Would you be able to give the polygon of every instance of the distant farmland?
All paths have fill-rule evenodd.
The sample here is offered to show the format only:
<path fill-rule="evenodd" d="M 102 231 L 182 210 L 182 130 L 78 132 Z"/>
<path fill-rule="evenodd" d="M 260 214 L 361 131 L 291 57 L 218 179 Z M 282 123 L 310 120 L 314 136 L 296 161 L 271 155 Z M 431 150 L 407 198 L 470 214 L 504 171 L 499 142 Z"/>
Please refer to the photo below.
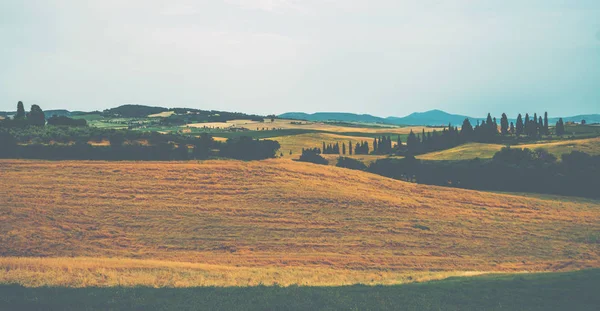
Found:
<path fill-rule="evenodd" d="M 560 271 L 600 266 L 599 232 L 600 228 L 600 201 L 554 197 L 550 199 L 488 193 L 406 183 L 367 173 L 278 159 L 254 162 L 225 161 L 189 162 L 113 162 L 0 160 L 0 217 L 0 269 L 7 272 L 0 277 L 0 282 L 24 284 L 30 286 L 50 285 L 79 286 L 117 284 L 159 286 L 290 284 L 316 285 L 371 284 L 392 284 L 485 272 Z"/>

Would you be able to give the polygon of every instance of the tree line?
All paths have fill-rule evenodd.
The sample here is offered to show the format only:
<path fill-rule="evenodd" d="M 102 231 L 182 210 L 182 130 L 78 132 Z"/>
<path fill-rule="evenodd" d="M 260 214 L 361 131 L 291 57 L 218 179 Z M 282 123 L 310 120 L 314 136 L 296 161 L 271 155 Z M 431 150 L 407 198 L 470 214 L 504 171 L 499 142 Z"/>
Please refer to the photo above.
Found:
<path fill-rule="evenodd" d="M 425 184 L 481 190 L 542 193 L 599 198 L 600 194 L 594 181 L 600 173 L 600 156 L 591 156 L 582 152 L 575 151 L 561 156 L 561 161 L 557 161 L 556 157 L 543 149 L 534 150 L 505 147 L 501 151 L 497 152 L 491 160 L 437 161 L 429 161 L 419 160 L 411 156 L 401 159 L 381 159 L 372 163 L 366 170 L 373 173 L 397 179 Z"/>
<path fill-rule="evenodd" d="M 257 160 L 275 157 L 280 147 L 278 142 L 270 140 L 261 140 L 243 136 L 238 138 L 231 138 L 224 142 L 217 142 L 210 135 L 204 134 L 197 137 L 180 135 L 162 134 L 155 132 L 143 132 L 128 130 L 101 129 L 88 127 L 86 123 L 63 116 L 52 116 L 46 124 L 44 113 L 40 107 L 32 104 L 30 113 L 25 113 L 23 102 L 18 102 L 17 107 L 17 112 L 12 119 L 0 120 L 0 158 L 56 159 L 109 160 L 177 160 L 206 159 L 210 157 L 220 157 L 244 160 Z M 94 146 L 89 142 L 101 143 L 108 140 L 109 146 L 98 145 Z"/>
<path fill-rule="evenodd" d="M 415 155 L 452 148 L 465 143 L 471 142 L 494 143 L 504 142 L 509 143 L 513 140 L 517 140 L 521 137 L 533 139 L 538 139 L 544 136 L 552 135 L 563 136 L 565 132 L 564 122 L 561 117 L 555 125 L 553 134 L 549 127 L 548 120 L 548 113 L 546 112 L 543 117 L 535 112 L 532 119 L 528 113 L 523 116 L 519 113 L 515 122 L 509 122 L 507 115 L 503 113 L 500 120 L 500 124 L 488 113 L 487 118 L 479 121 L 473 126 L 468 118 L 464 120 L 461 129 L 451 124 L 439 131 L 435 129 L 427 133 L 423 128 L 421 133 L 415 133 L 412 128 L 406 139 L 406 143 L 402 142 L 401 136 L 397 135 L 394 140 L 390 134 L 374 138 L 371 150 L 367 141 L 357 143 L 353 149 L 351 141 L 348 145 L 349 155 L 356 154 L 394 155 L 405 156 Z M 323 149 L 319 149 L 324 154 L 334 154 L 347 155 L 345 142 L 340 148 L 339 143 L 329 144 L 323 141 Z"/>

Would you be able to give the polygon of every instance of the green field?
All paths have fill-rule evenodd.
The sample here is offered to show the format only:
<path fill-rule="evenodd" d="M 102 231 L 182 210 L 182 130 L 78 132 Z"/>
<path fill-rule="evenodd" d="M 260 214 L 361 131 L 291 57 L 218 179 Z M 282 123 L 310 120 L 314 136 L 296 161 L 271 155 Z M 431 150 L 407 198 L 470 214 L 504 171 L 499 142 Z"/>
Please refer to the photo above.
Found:
<path fill-rule="evenodd" d="M 600 305 L 600 269 L 558 273 L 503 275 L 453 278 L 439 281 L 392 286 L 366 286 L 360 285 L 340 287 L 268 287 L 264 286 L 250 287 L 154 288 L 140 287 L 132 288 L 120 287 L 98 288 L 67 288 L 53 287 L 27 288 L 16 285 L 0 285 L 0 310 L 188 310 L 192 309 L 207 310 L 597 310 Z"/>

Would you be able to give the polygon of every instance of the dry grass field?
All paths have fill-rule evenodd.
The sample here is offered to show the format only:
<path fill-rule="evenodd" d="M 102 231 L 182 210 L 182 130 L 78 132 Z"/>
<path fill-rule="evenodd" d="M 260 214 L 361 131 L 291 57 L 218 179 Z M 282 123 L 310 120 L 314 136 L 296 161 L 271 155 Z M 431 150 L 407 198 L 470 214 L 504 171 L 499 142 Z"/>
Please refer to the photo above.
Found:
<path fill-rule="evenodd" d="M 551 199 L 481 192 L 412 184 L 362 172 L 277 159 L 257 162 L 222 161 L 190 162 L 117 162 L 0 160 L 0 272 L 0 282 L 29 285 L 106 286 L 114 284 L 159 286 L 280 284 L 335 285 L 356 283 L 387 284 L 483 272 L 558 271 L 600 266 L 600 201 L 555 197 Z"/>
<path fill-rule="evenodd" d="M 402 127 L 390 125 L 378 127 L 356 126 L 357 127 L 320 122 L 301 121 L 285 119 L 276 119 L 272 122 L 266 118 L 264 123 L 250 120 L 233 120 L 225 122 L 201 123 L 188 124 L 184 127 L 212 127 L 216 128 L 245 127 L 252 131 L 263 128 L 274 129 L 300 129 L 339 133 L 380 133 L 409 134 L 412 129 L 416 133 L 420 133 L 424 128 L 426 132 L 434 130 L 432 128 L 420 126 Z M 292 124 L 292 122 L 299 122 L 302 124 Z"/>
<path fill-rule="evenodd" d="M 350 136 L 336 134 L 322 133 L 311 133 L 309 134 L 304 134 L 284 136 L 269 138 L 270 139 L 278 141 L 281 146 L 280 150 L 286 158 L 298 158 L 300 155 L 303 148 L 307 149 L 310 148 L 322 148 L 323 141 L 327 144 L 332 144 L 339 143 L 341 149 L 342 144 L 346 144 L 347 149 L 350 140 L 354 146 L 357 142 L 366 141 L 372 146 L 373 139 L 368 137 Z M 288 155 L 291 149 L 292 155 Z"/>
<path fill-rule="evenodd" d="M 148 118 L 165 118 L 170 116 L 176 113 L 173 111 L 165 111 L 160 113 L 148 115 Z"/>
<path fill-rule="evenodd" d="M 468 143 L 457 147 L 441 151 L 433 152 L 418 156 L 417 158 L 425 160 L 465 160 L 472 159 L 477 157 L 482 158 L 490 158 L 504 146 L 499 144 Z M 600 155 L 600 137 L 586 139 L 570 140 L 547 142 L 542 142 L 534 144 L 513 145 L 511 148 L 527 148 L 531 149 L 542 148 L 546 149 L 560 159 L 561 155 L 575 150 L 587 153 L 593 155 Z"/>

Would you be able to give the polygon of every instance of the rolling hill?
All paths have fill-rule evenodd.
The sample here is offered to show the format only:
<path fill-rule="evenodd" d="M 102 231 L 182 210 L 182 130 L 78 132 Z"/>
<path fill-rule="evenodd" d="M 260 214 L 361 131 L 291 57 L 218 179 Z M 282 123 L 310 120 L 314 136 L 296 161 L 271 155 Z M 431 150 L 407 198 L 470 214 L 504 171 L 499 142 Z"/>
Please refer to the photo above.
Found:
<path fill-rule="evenodd" d="M 3 181 L 0 187 L 0 270 L 9 272 L 1 274 L 0 282 L 32 285 L 103 286 L 113 284 L 164 286 L 283 284 L 338 285 L 359 283 L 386 284 L 494 271 L 557 271 L 600 266 L 600 251 L 597 246 L 600 223 L 600 202 L 592 200 L 554 197 L 548 199 L 481 192 L 406 183 L 367 173 L 278 159 L 254 162 L 225 161 L 187 162 L 112 162 L 0 160 L 0 171 Z"/>
<path fill-rule="evenodd" d="M 492 158 L 496 152 L 497 152 L 505 146 L 500 144 L 468 143 L 453 148 L 427 153 L 416 157 L 423 160 L 467 160 L 477 158 Z M 543 142 L 532 144 L 514 145 L 510 148 L 528 148 L 533 150 L 537 148 L 543 148 L 555 155 L 559 160 L 561 155 L 575 150 L 587 153 L 591 155 L 600 155 L 600 137 L 595 137 L 597 138 Z"/>

